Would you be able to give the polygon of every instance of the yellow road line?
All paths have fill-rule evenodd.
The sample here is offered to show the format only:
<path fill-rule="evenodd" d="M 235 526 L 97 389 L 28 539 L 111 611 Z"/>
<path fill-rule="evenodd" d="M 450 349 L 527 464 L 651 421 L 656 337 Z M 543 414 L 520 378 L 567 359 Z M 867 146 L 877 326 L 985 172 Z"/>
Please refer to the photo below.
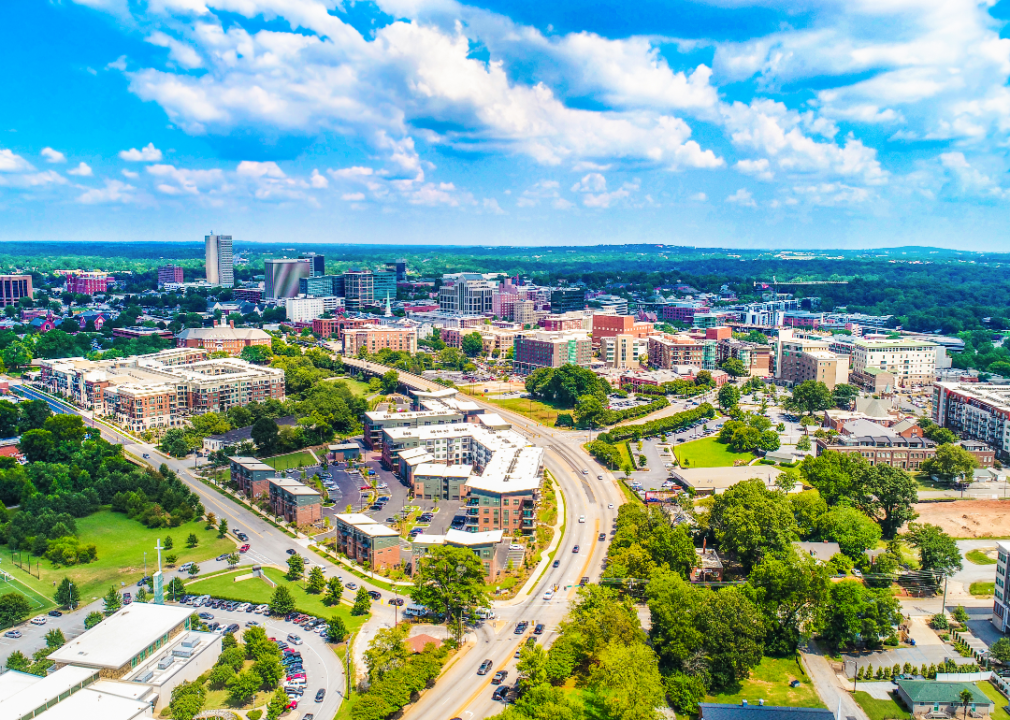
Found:
<path fill-rule="evenodd" d="M 493 673 L 489 672 L 485 679 L 463 705 L 449 717 L 461 717 L 466 708 L 473 703 L 482 692 L 488 687 L 493 677 Z M 526 640 L 525 634 L 522 639 L 513 647 L 505 661 L 498 666 L 494 672 L 504 669 L 508 664 L 510 660 L 514 659 L 515 650 L 523 644 Z"/>
<path fill-rule="evenodd" d="M 579 577 L 584 577 L 592 561 L 596 546 L 600 543 L 595 539 L 598 538 L 600 522 L 598 517 L 595 522 L 595 529 L 592 549 L 583 567 Z M 574 583 L 568 595 L 569 600 L 573 597 L 578 587 L 578 583 Z"/>

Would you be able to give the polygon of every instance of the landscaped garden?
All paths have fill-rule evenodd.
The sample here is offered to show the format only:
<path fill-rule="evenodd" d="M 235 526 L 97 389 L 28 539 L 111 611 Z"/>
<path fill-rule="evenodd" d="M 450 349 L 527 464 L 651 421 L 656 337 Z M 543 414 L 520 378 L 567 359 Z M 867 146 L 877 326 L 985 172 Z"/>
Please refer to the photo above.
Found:
<path fill-rule="evenodd" d="M 705 702 L 724 703 L 739 706 L 744 699 L 753 705 L 757 705 L 759 700 L 770 706 L 784 706 L 820 708 L 824 707 L 797 657 L 775 658 L 766 656 L 751 672 L 749 677 L 741 683 L 739 691 L 734 693 L 722 693 L 706 697 Z M 794 680 L 799 681 L 799 685 L 791 688 L 790 683 Z"/>
<path fill-rule="evenodd" d="M 263 459 L 263 462 L 276 470 L 280 470 L 297 469 L 303 467 L 308 467 L 316 465 L 317 461 L 309 451 L 305 450 L 299 451 Z"/>
<path fill-rule="evenodd" d="M 688 468 L 721 467 L 731 467 L 738 463 L 748 463 L 756 457 L 750 452 L 734 452 L 729 445 L 719 442 L 716 437 L 708 437 L 675 446 L 674 453 L 681 467 Z"/>

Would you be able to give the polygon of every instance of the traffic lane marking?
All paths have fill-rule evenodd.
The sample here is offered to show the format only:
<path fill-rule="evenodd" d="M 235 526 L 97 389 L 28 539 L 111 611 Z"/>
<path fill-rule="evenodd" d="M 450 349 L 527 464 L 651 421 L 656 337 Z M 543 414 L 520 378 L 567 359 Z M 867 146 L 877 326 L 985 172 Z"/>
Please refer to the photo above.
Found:
<path fill-rule="evenodd" d="M 493 674 L 489 672 L 483 681 L 463 705 L 461 705 L 457 711 L 452 714 L 452 717 L 458 717 L 462 715 L 466 708 L 470 706 L 488 686 L 493 678 Z M 506 668 L 513 658 L 516 649 L 520 647 L 526 640 L 525 634 L 516 645 L 512 647 L 506 659 L 495 668 L 495 673 Z"/>
<path fill-rule="evenodd" d="M 585 577 L 592 560 L 595 553 L 596 547 L 599 543 L 598 541 L 594 541 L 592 548 L 579 576 L 579 578 Z M 577 590 L 578 586 L 578 583 L 573 583 L 572 587 L 568 594 L 568 599 L 572 598 Z M 595 527 L 594 538 L 598 537 L 599 529 L 599 518 L 595 522 Z"/>

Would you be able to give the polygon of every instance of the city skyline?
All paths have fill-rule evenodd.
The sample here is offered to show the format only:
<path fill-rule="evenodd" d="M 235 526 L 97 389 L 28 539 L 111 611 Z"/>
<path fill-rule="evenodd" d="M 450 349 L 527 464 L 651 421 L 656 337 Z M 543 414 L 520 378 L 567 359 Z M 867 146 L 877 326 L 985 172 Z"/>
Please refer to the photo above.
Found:
<path fill-rule="evenodd" d="M 5 80 L 8 101 L 0 111 L 0 237 L 11 240 L 187 240 L 204 227 L 225 227 L 245 241 L 322 243 L 510 245 L 667 243 L 704 247 L 843 248 L 920 245 L 977 250 L 1010 250 L 1005 218 L 1010 193 L 1004 147 L 1010 127 L 1010 41 L 1005 36 L 1007 10 L 960 2 L 873 4 L 647 3 L 632 15 L 606 3 L 586 11 L 572 4 L 402 2 L 387 0 L 345 8 L 318 0 L 201 3 L 169 0 L 140 7 L 116 0 L 80 0 L 58 4 L 20 4 L 2 9 L 7 65 L 23 69 Z"/>

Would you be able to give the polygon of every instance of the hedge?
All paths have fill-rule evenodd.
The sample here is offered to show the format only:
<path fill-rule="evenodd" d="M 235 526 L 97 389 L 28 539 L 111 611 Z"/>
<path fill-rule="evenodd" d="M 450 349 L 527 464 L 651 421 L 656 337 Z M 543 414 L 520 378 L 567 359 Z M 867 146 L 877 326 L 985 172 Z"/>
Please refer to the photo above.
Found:
<path fill-rule="evenodd" d="M 704 403 L 690 410 L 683 411 L 672 416 L 651 421 L 642 424 L 615 428 L 600 435 L 599 439 L 606 443 L 612 444 L 630 438 L 637 438 L 650 436 L 672 431 L 677 431 L 699 420 L 715 417 L 715 409 L 710 403 Z"/>

